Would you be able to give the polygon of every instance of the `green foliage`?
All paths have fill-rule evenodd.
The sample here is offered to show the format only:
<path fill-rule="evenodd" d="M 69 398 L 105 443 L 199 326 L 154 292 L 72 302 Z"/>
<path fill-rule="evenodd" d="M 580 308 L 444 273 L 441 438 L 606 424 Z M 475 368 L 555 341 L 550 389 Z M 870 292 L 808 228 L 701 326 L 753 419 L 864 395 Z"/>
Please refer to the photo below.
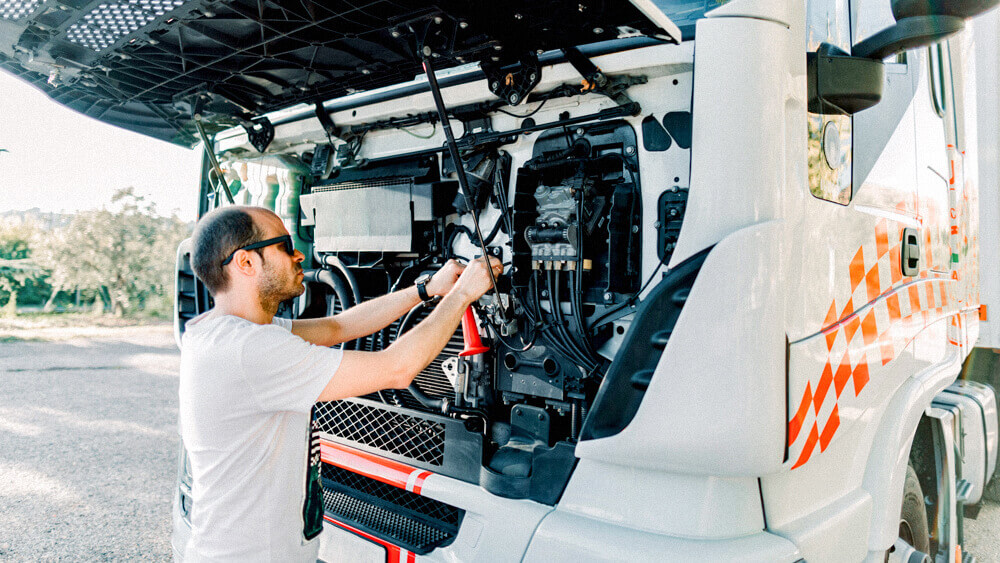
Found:
<path fill-rule="evenodd" d="M 176 248 L 180 242 L 189 235 L 189 226 L 175 216 L 167 218 L 156 215 L 155 206 L 136 194 L 132 187 L 115 192 L 110 208 L 79 212 L 67 226 L 54 230 L 41 238 L 35 255 L 38 264 L 44 266 L 50 273 L 48 282 L 56 290 L 79 290 L 84 294 L 95 294 L 104 304 L 104 309 L 118 315 L 138 313 L 166 316 L 172 307 L 172 289 Z"/>
<path fill-rule="evenodd" d="M 12 225 L 0 224 L 0 303 L 3 307 L 0 311 L 0 316 L 12 316 L 18 302 L 24 302 L 25 298 L 42 298 L 45 288 L 45 271 L 34 263 L 31 257 L 32 243 L 36 236 L 36 228 L 30 224 Z"/>

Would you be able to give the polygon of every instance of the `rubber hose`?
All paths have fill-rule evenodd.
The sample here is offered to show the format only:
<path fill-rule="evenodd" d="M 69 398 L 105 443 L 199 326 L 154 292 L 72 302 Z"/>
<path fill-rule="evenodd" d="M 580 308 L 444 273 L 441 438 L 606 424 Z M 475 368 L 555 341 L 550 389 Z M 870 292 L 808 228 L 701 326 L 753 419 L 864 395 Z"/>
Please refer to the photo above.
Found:
<path fill-rule="evenodd" d="M 356 305 L 361 303 L 363 299 L 356 278 L 337 256 L 333 255 L 325 255 L 322 262 L 337 269 L 347 282 L 354 297 L 354 304 Z M 356 349 L 360 350 L 364 350 L 367 337 L 361 337 L 356 340 L 357 345 Z"/>
<path fill-rule="evenodd" d="M 444 412 L 445 399 L 434 399 L 425 394 L 417 385 L 415 381 L 410 383 L 407 389 L 412 396 L 425 407 L 440 412 Z M 425 306 L 422 302 L 414 307 L 404 316 L 397 329 L 396 336 L 394 340 L 399 338 L 414 322 L 414 321 Z"/>
<path fill-rule="evenodd" d="M 304 282 L 323 283 L 333 290 L 337 299 L 341 301 L 343 311 L 355 305 L 348 285 L 342 277 L 330 270 L 326 269 L 317 269 L 315 270 L 303 270 Z M 344 349 L 356 349 L 357 341 L 344 342 Z"/>

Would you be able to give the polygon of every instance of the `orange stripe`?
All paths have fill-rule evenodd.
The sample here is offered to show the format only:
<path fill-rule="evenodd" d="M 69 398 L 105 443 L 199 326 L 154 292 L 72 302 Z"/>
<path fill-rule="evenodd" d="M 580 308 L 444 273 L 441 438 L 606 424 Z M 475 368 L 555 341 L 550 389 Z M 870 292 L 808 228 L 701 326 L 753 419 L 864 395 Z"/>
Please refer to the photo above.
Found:
<path fill-rule="evenodd" d="M 886 222 L 883 218 L 876 224 L 875 231 L 876 238 L 877 258 L 881 258 L 888 250 L 889 247 L 888 242 L 888 236 Z"/>
<path fill-rule="evenodd" d="M 895 284 L 902 279 L 901 262 L 901 248 L 897 245 L 890 249 L 891 280 L 892 284 Z"/>
<path fill-rule="evenodd" d="M 879 335 L 881 359 L 883 366 L 889 363 L 895 356 L 892 333 L 893 329 L 890 325 L 890 329 Z"/>
<path fill-rule="evenodd" d="M 864 277 L 865 273 L 863 249 L 859 248 L 851 262 L 849 268 L 851 287 L 852 294 Z"/>
<path fill-rule="evenodd" d="M 861 324 L 863 339 L 866 347 L 871 345 L 877 339 L 877 330 L 876 321 L 874 313 L 874 310 L 870 310 L 865 316 Z"/>
<path fill-rule="evenodd" d="M 808 461 L 818 440 L 818 432 L 816 424 L 814 423 L 798 459 L 791 469 L 794 469 L 799 467 Z"/>
<path fill-rule="evenodd" d="M 876 265 L 870 270 L 868 272 L 865 279 L 866 282 L 867 298 L 869 302 L 877 298 L 881 293 L 879 275 L 879 268 L 877 262 Z"/>
<path fill-rule="evenodd" d="M 827 447 L 839 426 L 840 421 L 838 407 L 836 404 L 820 436 L 820 444 L 821 452 L 825 450 Z"/>
<path fill-rule="evenodd" d="M 915 314 L 921 310 L 921 306 L 919 296 L 919 289 L 916 285 L 912 285 L 908 287 L 908 292 L 910 300 L 910 308 L 911 314 Z"/>
<path fill-rule="evenodd" d="M 855 334 L 861 325 L 861 321 L 857 316 L 853 316 L 845 325 L 845 334 L 847 338 L 848 343 L 852 340 Z"/>
<path fill-rule="evenodd" d="M 421 494 L 422 489 L 424 482 L 433 472 L 428 471 L 424 471 L 418 475 L 414 485 L 413 492 L 417 494 Z"/>
<path fill-rule="evenodd" d="M 833 376 L 832 369 L 828 361 L 822 375 L 817 385 L 816 393 L 813 397 L 814 408 L 815 412 L 819 412 L 826 397 L 830 386 L 833 380 Z"/>
<path fill-rule="evenodd" d="M 836 392 L 836 396 L 839 397 L 847 381 L 850 377 L 851 373 L 850 361 L 847 353 L 845 352 L 844 356 L 838 368 L 834 379 Z"/>
<path fill-rule="evenodd" d="M 789 437 L 788 446 L 792 445 L 797 438 L 803 422 L 808 411 L 808 407 L 812 400 L 811 384 L 807 381 L 807 386 L 804 393 L 798 410 L 793 418 L 789 422 Z"/>
<path fill-rule="evenodd" d="M 925 289 L 925 293 L 927 300 L 928 308 L 932 309 L 937 307 L 936 299 L 935 298 L 932 284 L 928 283 L 924 285 Z"/>
<path fill-rule="evenodd" d="M 856 397 L 858 396 L 869 380 L 869 368 L 867 363 L 862 362 L 856 366 L 853 372 L 853 377 Z"/>
<path fill-rule="evenodd" d="M 895 292 L 888 296 L 886 300 L 890 319 L 890 323 L 894 323 L 900 319 L 900 313 L 899 296 Z"/>
<path fill-rule="evenodd" d="M 352 448 L 321 439 L 321 458 L 323 462 L 340 467 L 396 487 L 405 489 L 410 474 L 418 470 L 402 463 L 391 460 Z"/>
<path fill-rule="evenodd" d="M 842 312 L 840 318 L 843 319 L 849 315 L 853 313 L 853 299 L 849 299 Z M 849 336 L 848 340 L 851 338 Z"/>

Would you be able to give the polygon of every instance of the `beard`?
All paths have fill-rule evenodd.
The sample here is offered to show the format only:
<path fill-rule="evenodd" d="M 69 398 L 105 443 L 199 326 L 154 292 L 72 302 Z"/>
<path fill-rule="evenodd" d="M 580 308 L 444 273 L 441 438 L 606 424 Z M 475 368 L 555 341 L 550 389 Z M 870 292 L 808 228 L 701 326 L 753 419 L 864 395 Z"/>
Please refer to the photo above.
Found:
<path fill-rule="evenodd" d="M 297 263 L 294 268 L 281 269 L 265 260 L 263 264 L 263 268 L 259 291 L 260 304 L 267 310 L 276 309 L 281 302 L 302 295 L 304 291 L 304 285 L 297 281 L 297 275 L 303 270 Z"/>

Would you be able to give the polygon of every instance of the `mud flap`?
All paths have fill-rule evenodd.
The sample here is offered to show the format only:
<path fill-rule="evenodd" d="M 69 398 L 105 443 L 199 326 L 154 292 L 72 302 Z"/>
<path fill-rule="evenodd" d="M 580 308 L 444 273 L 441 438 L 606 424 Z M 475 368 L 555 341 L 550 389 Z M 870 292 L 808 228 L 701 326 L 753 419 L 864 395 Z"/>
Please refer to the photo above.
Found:
<path fill-rule="evenodd" d="M 306 541 L 311 540 L 320 534 L 323 529 L 323 519 L 324 513 L 321 472 L 320 468 L 321 460 L 318 422 L 313 418 L 310 427 L 310 435 L 308 459 L 308 465 L 306 470 L 305 496 L 303 504 L 304 537 Z"/>

